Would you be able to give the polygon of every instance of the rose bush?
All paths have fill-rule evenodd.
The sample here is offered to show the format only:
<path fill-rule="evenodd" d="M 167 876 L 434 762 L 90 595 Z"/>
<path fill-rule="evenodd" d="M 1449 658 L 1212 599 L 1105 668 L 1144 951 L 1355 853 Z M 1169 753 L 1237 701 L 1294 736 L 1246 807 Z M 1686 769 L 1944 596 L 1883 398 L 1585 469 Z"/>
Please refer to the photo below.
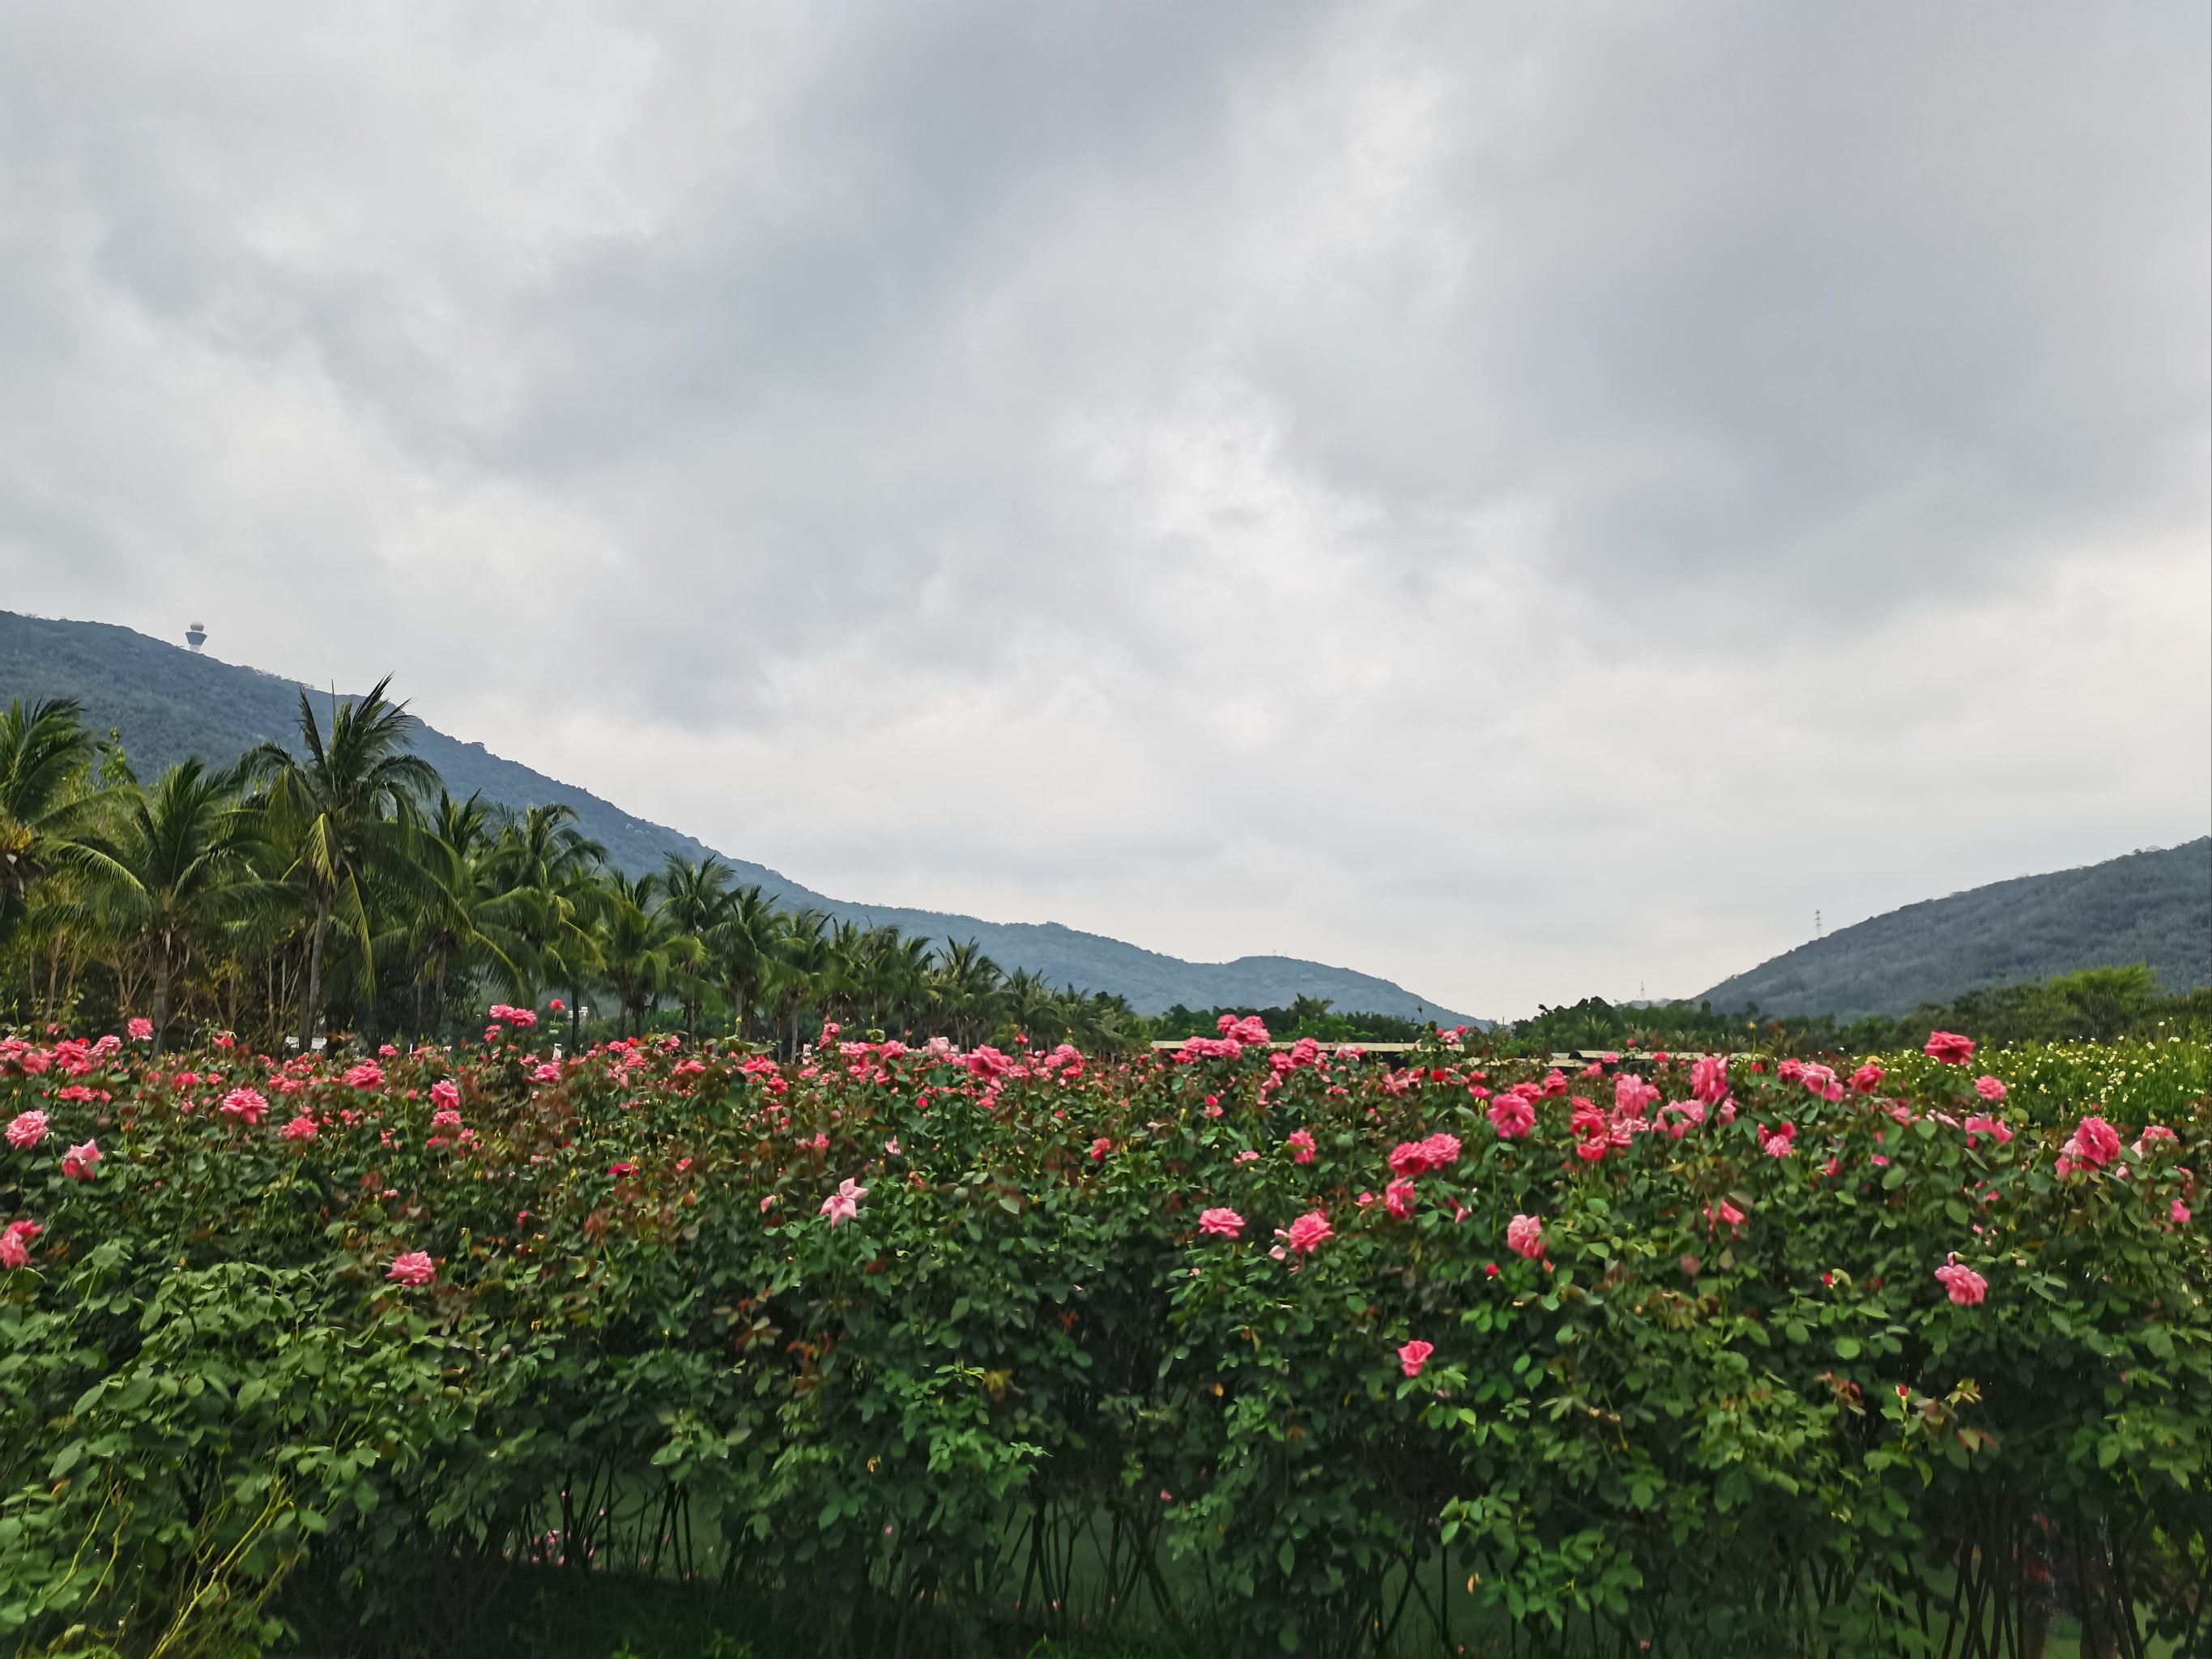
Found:
<path fill-rule="evenodd" d="M 0 1212 L 21 1264 L 0 1270 L 0 1632 L 39 1644 L 78 1626 L 131 1652 L 195 1620 L 236 1648 L 333 1606 L 400 1645 L 411 1620 L 496 1621 L 500 1586 L 536 1565 L 749 1584 L 841 1650 L 973 1646 L 1129 1619 L 1182 1624 L 1224 1650 L 1440 1650 L 1511 1626 L 1537 1651 L 1896 1653 L 1969 1633 L 2001 1652 L 2054 1600 L 2119 1640 L 2203 1641 L 2212 1461 L 2212 1328 L 2198 1176 L 2212 1151 L 2203 1048 L 1876 1058 L 1869 1067 L 1658 1058 L 1575 1075 L 1428 1049 L 1396 1071 L 1311 1043 L 1269 1050 L 1253 1023 L 1136 1061 L 830 1040 L 799 1066 L 662 1038 L 558 1059 L 507 1008 L 481 1048 L 283 1063 L 223 1049 L 157 1059 L 116 1042 L 0 1041 L 0 1122 L 32 1124 L 0 1151 Z"/>

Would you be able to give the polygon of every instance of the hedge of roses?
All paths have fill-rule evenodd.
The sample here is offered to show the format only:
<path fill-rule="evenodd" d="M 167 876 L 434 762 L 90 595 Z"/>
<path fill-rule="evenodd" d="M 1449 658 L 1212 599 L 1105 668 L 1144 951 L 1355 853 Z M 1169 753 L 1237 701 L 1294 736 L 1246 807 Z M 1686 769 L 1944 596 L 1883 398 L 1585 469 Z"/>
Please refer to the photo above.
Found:
<path fill-rule="evenodd" d="M 835 1651 L 969 1650 L 1114 1623 L 1175 1625 L 1218 1651 L 1446 1651 L 1503 1638 L 1532 1652 L 2011 1652 L 2058 1611 L 2124 1652 L 2200 1650 L 2211 1615 L 2212 1334 L 2198 1177 L 2212 1152 L 2203 1047 L 1973 1057 L 1964 1041 L 1861 1066 L 1658 1056 L 1564 1073 L 1428 1048 L 1399 1069 L 1310 1043 L 1270 1050 L 1252 1021 L 1137 1062 L 849 1041 L 831 1027 L 808 1064 L 656 1038 L 556 1058 L 526 1009 L 499 1008 L 482 1048 L 276 1062 L 226 1044 L 155 1062 L 131 1041 L 0 1040 L 0 1633 L 33 1647 L 211 1652 L 249 1648 L 311 1612 L 355 1630 L 356 1644 L 491 1650 L 509 1589 L 556 1568 L 736 1586 Z"/>

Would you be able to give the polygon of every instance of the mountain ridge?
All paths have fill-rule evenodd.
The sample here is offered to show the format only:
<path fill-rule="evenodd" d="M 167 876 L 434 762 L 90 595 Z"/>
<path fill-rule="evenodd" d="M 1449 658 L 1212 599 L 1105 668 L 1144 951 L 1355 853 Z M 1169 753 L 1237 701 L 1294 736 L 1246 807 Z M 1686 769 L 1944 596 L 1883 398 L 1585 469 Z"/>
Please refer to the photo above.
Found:
<path fill-rule="evenodd" d="M 2167 848 L 2142 849 L 2093 865 L 2011 878 L 1900 907 L 1796 947 L 1717 984 L 1699 998 L 1728 1012 L 1754 1006 L 1766 1014 L 1903 1017 L 1922 1006 L 1941 1005 L 1970 991 L 2039 981 L 2085 969 L 2148 963 L 2169 994 L 2212 984 L 2212 835 Z"/>
<path fill-rule="evenodd" d="M 1001 967 L 1036 971 L 1053 984 L 1122 994 L 1140 1014 L 1158 1014 L 1177 1004 L 1190 1007 L 1287 1006 L 1299 994 L 1328 999 L 1340 1011 L 1479 1024 L 1377 975 L 1292 957 L 1246 955 L 1222 963 L 1194 963 L 1052 921 L 1007 923 L 911 907 L 832 899 L 763 864 L 727 854 L 680 830 L 638 817 L 601 797 L 417 720 L 414 746 L 459 796 L 475 791 L 509 806 L 566 803 L 626 874 L 657 868 L 671 853 L 692 860 L 713 855 L 789 908 L 813 908 L 836 918 L 936 939 L 974 939 Z M 117 624 L 33 617 L 0 610 L 0 707 L 14 697 L 76 696 L 96 730 L 118 729 L 134 766 L 149 777 L 191 753 L 223 764 L 265 738 L 289 743 L 296 733 L 297 692 L 324 693 L 279 675 L 194 653 Z"/>

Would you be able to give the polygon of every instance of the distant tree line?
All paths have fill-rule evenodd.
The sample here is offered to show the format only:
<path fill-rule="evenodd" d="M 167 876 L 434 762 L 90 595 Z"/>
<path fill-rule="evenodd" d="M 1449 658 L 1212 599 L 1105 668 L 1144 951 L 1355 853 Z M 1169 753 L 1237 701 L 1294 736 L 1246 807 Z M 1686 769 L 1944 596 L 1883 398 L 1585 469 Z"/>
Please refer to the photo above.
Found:
<path fill-rule="evenodd" d="M 1150 1022 L 1156 1039 L 1172 1040 L 1195 1035 L 1214 1036 L 1223 1018 L 1259 1017 L 1275 1039 L 1293 1041 L 1304 1036 L 1327 1042 L 1417 1042 L 1434 1028 L 1432 1022 L 1408 1019 L 1373 1012 L 1337 1012 L 1331 1000 L 1300 995 L 1287 1006 L 1224 1006 L 1194 1011 L 1179 1003 Z"/>
<path fill-rule="evenodd" d="M 2212 989 L 2167 996 L 2148 965 L 2087 969 L 2042 981 L 1971 991 L 1947 1003 L 1925 1005 L 1905 1017 L 1869 1016 L 1844 1023 L 1828 1016 L 1768 1016 L 1753 1006 L 1735 1013 L 1716 1010 L 1709 1001 L 1618 1006 L 1594 997 L 1568 1006 L 1548 1007 L 1497 1034 L 1491 1045 L 1499 1052 L 1519 1054 L 1595 1049 L 1740 1049 L 1753 1047 L 1802 1053 L 1863 1053 L 1923 1046 L 1932 1030 L 1958 1031 L 1987 1045 L 2212 1036 Z"/>
<path fill-rule="evenodd" d="M 1032 972 L 1004 970 L 972 941 L 933 941 L 778 906 L 713 856 L 626 877 L 560 805 L 513 810 L 473 795 L 457 800 L 410 745 L 416 723 L 384 684 L 360 700 L 332 701 L 326 720 L 302 692 L 294 744 L 264 743 L 226 769 L 191 757 L 147 783 L 135 776 L 118 737 L 98 739 L 72 699 L 13 703 L 0 720 L 0 1023 L 112 1027 L 130 1016 L 149 1019 L 157 1044 L 185 1030 L 228 1030 L 264 1048 L 344 1034 L 362 1043 L 450 1037 L 482 1024 L 488 1002 L 563 1003 L 568 1040 L 616 1035 L 656 1030 L 743 1036 L 793 1052 L 827 1020 L 911 1039 L 1072 1041 L 1096 1053 L 1137 1047 L 1151 1031 L 1121 997 L 1051 987 Z"/>

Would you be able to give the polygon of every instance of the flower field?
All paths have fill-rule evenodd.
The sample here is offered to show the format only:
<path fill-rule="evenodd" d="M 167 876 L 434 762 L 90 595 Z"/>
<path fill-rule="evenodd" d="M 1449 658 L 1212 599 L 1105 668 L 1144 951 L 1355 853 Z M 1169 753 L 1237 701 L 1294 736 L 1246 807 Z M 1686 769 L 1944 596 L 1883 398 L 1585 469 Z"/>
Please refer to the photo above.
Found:
<path fill-rule="evenodd" d="M 1964 1040 L 1855 1065 L 1654 1055 L 1567 1073 L 1429 1046 L 1401 1068 L 1310 1042 L 1271 1049 L 1255 1020 L 1138 1060 L 852 1041 L 831 1025 L 800 1063 L 657 1037 L 557 1057 L 531 1008 L 495 1007 L 481 1044 L 276 1062 L 227 1042 L 155 1058 L 131 1038 L 0 1040 L 0 1638 L 36 1652 L 503 1651 L 548 1583 L 650 1584 L 750 1609 L 779 1643 L 839 1653 L 1016 1652 L 1123 1633 L 1200 1653 L 2015 1654 L 2060 1620 L 2118 1654 L 2204 1651 L 2212 1624 L 2212 1279 L 2197 1171 L 2212 1166 L 2212 1085 L 2202 1043 L 1971 1051 Z"/>

